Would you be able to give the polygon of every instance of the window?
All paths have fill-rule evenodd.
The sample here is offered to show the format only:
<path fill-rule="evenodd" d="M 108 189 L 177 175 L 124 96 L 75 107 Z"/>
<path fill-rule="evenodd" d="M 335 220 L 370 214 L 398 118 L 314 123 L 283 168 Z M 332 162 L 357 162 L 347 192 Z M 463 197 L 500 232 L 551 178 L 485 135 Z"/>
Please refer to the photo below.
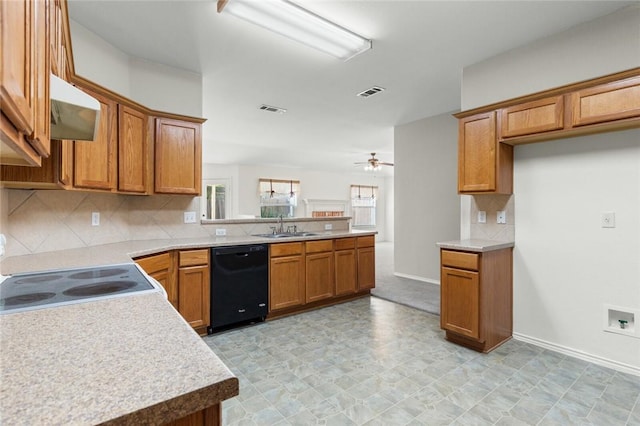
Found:
<path fill-rule="evenodd" d="M 261 217 L 265 218 L 284 217 L 294 217 L 298 197 L 300 193 L 300 181 L 294 180 L 266 179 L 262 178 L 259 181 L 259 190 L 261 213 Z"/>
<path fill-rule="evenodd" d="M 375 227 L 376 223 L 376 202 L 378 194 L 378 186 L 351 185 L 351 208 L 352 222 L 354 227 Z"/>

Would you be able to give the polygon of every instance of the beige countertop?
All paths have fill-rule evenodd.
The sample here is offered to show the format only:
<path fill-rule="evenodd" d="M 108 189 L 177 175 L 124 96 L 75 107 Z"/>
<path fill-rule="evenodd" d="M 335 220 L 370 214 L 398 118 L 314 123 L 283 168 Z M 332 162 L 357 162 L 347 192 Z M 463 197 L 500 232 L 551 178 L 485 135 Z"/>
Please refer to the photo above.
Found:
<path fill-rule="evenodd" d="M 469 239 L 465 240 L 456 240 L 441 242 L 437 243 L 438 247 L 446 249 L 458 250 L 476 252 L 485 252 L 515 247 L 515 243 L 511 241 L 500 241 L 476 239 Z"/>
<path fill-rule="evenodd" d="M 109 422 L 116 424 L 156 424 L 176 419 L 238 395 L 238 380 L 164 298 L 160 292 L 108 299 L 0 316 L 0 419 L 2 424 L 20 425 L 53 424 L 76 425 Z"/>
<path fill-rule="evenodd" d="M 207 346 L 182 317 L 160 293 L 141 294 L 10 314 L 0 315 L 0 423 L 5 424 L 63 424 L 67 425 L 108 423 L 115 424 L 156 424 L 169 421 L 206 408 L 239 394 L 238 380 Z M 4 258 L 0 264 L 0 272 L 5 275 L 54 269 L 64 269 L 132 262 L 132 258 L 174 249 L 186 249 L 259 243 L 276 243 L 367 235 L 374 235 L 376 231 L 330 231 L 311 236 L 274 239 L 253 236 L 235 237 L 168 239 L 132 241 L 75 249 Z"/>
<path fill-rule="evenodd" d="M 64 269 L 132 262 L 132 258 L 148 255 L 168 250 L 181 249 L 189 249 L 261 243 L 276 243 L 369 235 L 375 235 L 376 231 L 343 230 L 345 231 L 327 231 L 304 237 L 270 238 L 250 236 L 204 237 L 200 238 L 137 240 L 50 252 L 46 252 L 20 256 L 6 257 L 0 263 L 0 274 L 7 275 L 25 272 L 32 272 L 56 269 Z"/>

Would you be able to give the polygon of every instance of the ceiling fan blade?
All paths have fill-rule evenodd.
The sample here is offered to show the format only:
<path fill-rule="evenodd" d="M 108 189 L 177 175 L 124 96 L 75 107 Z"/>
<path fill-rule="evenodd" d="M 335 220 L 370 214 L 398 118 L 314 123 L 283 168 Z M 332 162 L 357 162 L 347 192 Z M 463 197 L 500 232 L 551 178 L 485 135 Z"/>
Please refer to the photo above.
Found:
<path fill-rule="evenodd" d="M 377 163 L 381 165 L 394 166 L 394 163 L 382 162 L 379 162 Z"/>

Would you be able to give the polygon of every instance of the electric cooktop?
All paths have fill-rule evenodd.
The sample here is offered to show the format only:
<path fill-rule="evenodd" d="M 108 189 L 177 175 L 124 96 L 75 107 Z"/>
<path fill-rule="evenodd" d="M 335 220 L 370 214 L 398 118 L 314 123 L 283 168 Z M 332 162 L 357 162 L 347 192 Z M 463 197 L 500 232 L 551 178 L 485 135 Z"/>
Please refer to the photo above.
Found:
<path fill-rule="evenodd" d="M 84 302 L 107 298 L 131 295 L 133 293 L 163 291 L 137 264 L 116 264 L 96 267 L 74 269 L 42 271 L 44 272 L 18 274 L 7 277 L 0 284 L 0 315 Z"/>

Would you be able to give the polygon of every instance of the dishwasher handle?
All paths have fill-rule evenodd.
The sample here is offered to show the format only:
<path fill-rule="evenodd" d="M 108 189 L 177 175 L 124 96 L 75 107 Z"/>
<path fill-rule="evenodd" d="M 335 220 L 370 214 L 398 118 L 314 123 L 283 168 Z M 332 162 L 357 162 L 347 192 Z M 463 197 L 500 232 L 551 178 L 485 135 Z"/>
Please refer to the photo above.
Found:
<path fill-rule="evenodd" d="M 215 256 L 226 255 L 236 255 L 239 257 L 246 257 L 253 253 L 265 251 L 267 250 L 267 246 L 263 244 L 255 245 L 236 246 L 226 247 L 212 248 L 212 251 Z"/>

